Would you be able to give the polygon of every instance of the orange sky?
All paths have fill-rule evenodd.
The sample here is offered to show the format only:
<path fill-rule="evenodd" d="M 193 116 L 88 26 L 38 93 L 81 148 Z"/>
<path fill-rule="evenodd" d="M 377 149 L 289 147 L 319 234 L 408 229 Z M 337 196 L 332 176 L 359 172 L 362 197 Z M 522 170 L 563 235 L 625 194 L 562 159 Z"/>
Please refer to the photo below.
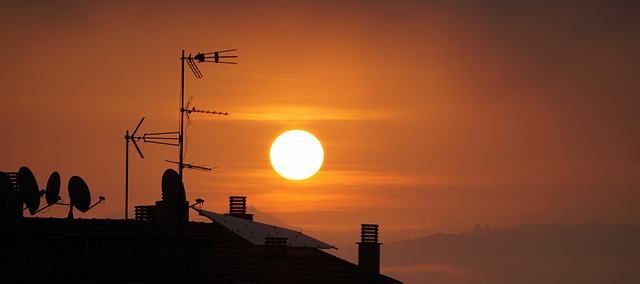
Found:
<path fill-rule="evenodd" d="M 191 53 L 238 48 L 238 65 L 199 64 L 205 78 L 197 79 L 186 69 L 186 95 L 197 108 L 228 111 L 228 118 L 194 113 L 188 131 L 187 162 L 220 167 L 212 172 L 185 171 L 188 200 L 204 198 L 206 209 L 225 212 L 229 195 L 247 195 L 249 204 L 308 230 L 334 230 L 357 229 L 360 223 L 376 222 L 386 230 L 438 226 L 452 230 L 469 228 L 476 223 L 498 225 L 540 222 L 640 222 L 640 103 L 638 77 L 640 70 L 638 5 L 631 3 L 583 3 L 579 0 L 521 5 L 507 1 L 450 4 L 445 1 L 326 1 L 308 2 L 212 1 L 1 1 L 0 6 L 0 81 L 2 133 L 0 171 L 17 171 L 22 164 L 30 167 L 43 188 L 51 171 L 58 170 L 63 179 L 62 198 L 67 199 L 66 180 L 78 174 L 89 184 L 94 197 L 105 195 L 106 204 L 78 217 L 123 218 L 124 192 L 125 130 L 132 130 L 143 115 L 146 119 L 140 132 L 177 131 L 180 82 L 180 51 Z M 284 180 L 272 170 L 267 158 L 271 141 L 288 129 L 306 129 L 320 139 L 325 147 L 325 164 L 315 177 L 299 182 Z M 130 159 L 130 205 L 151 204 L 160 198 L 160 179 L 168 158 L 176 161 L 178 149 L 143 143 L 144 160 L 132 152 Z M 54 208 L 41 216 L 65 217 L 67 208 Z"/>

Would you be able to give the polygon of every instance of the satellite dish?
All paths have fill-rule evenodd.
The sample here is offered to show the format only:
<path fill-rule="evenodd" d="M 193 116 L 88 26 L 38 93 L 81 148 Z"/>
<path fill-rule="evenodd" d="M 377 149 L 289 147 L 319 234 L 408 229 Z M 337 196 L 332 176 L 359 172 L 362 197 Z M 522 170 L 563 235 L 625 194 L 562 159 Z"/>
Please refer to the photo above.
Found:
<path fill-rule="evenodd" d="M 68 190 L 70 201 L 70 214 L 73 207 L 84 213 L 89 210 L 91 198 L 89 189 L 87 185 L 83 179 L 77 176 L 72 176 L 69 181 L 68 186 Z"/>
<path fill-rule="evenodd" d="M 29 210 L 30 214 L 34 215 L 38 209 L 40 204 L 40 199 L 39 190 L 36 179 L 30 169 L 23 165 L 19 170 L 18 175 L 18 183 L 21 194 L 22 200 Z"/>
<path fill-rule="evenodd" d="M 178 212 L 180 208 L 184 201 L 186 201 L 186 196 L 184 186 L 178 174 L 175 170 L 171 169 L 167 169 L 163 174 L 162 179 L 162 199 L 168 206 Z"/>
<path fill-rule="evenodd" d="M 46 192 L 45 190 L 46 201 L 48 205 L 52 205 L 58 202 L 60 199 L 59 192 L 60 194 L 61 181 L 60 176 L 58 172 L 54 171 L 50 176 L 47 183 Z"/>

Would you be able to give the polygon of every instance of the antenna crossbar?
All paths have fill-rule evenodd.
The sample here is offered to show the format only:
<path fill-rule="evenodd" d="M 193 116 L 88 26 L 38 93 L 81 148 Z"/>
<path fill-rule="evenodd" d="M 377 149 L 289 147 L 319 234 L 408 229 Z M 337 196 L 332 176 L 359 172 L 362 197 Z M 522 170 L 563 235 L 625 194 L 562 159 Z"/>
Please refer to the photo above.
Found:
<path fill-rule="evenodd" d="M 188 114 L 193 113 L 200 113 L 211 114 L 222 115 L 226 116 L 230 114 L 228 112 L 214 111 L 197 109 L 194 107 L 190 108 L 192 109 L 187 109 L 185 110 Z"/>
<path fill-rule="evenodd" d="M 236 58 L 239 56 L 235 55 L 229 55 L 224 53 L 227 53 L 237 51 L 237 49 L 228 49 L 230 50 L 225 50 L 206 53 L 199 53 L 192 58 L 199 61 L 197 62 L 209 62 L 229 64 L 237 64 L 237 62 L 221 60 L 219 59 L 227 59 Z M 188 57 L 191 58 L 191 56 Z"/>
<path fill-rule="evenodd" d="M 213 169 L 218 168 L 216 167 L 210 168 L 208 167 L 195 165 L 187 163 L 182 163 L 182 168 L 193 169 L 197 170 L 210 171 Z M 164 160 L 167 162 L 179 165 L 181 163 L 174 161 L 168 160 Z"/>
<path fill-rule="evenodd" d="M 186 60 L 188 64 L 188 65 L 194 74 L 196 78 L 202 78 L 203 76 L 199 69 L 191 57 L 191 55 L 189 55 L 189 56 Z"/>
<path fill-rule="evenodd" d="M 142 140 L 146 143 L 160 144 L 164 145 L 173 146 L 179 146 L 179 132 L 158 132 L 154 133 L 146 133 L 142 136 Z M 172 136 L 175 135 L 177 136 Z"/>
<path fill-rule="evenodd" d="M 101 203 L 104 203 L 105 199 L 105 197 L 101 196 L 99 196 L 99 200 L 88 208 L 88 210 L 92 209 L 92 208 Z"/>

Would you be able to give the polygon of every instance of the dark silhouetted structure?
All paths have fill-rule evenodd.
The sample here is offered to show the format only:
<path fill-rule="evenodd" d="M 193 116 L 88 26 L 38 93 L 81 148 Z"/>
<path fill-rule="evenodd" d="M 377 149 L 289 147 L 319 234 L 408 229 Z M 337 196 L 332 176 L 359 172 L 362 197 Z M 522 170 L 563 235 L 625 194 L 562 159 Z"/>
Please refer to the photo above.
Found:
<path fill-rule="evenodd" d="M 247 214 L 246 211 L 246 197 L 244 196 L 230 196 L 229 199 L 229 214 L 227 215 L 231 216 L 244 219 L 246 220 L 253 221 L 253 214 Z"/>
<path fill-rule="evenodd" d="M 378 242 L 378 230 L 379 226 L 376 224 L 361 224 L 361 241 L 357 243 L 358 245 L 358 264 L 361 269 L 370 273 L 379 274 L 380 272 L 380 247 L 381 243 Z"/>
<path fill-rule="evenodd" d="M 246 214 L 246 197 L 230 196 L 230 214 L 218 214 L 197 208 L 196 204 L 203 204 L 203 199 L 191 206 L 183 199 L 182 186 L 171 185 L 172 178 L 168 178 L 167 188 L 163 188 L 163 200 L 151 205 L 135 207 L 135 219 L 82 219 L 25 217 L 21 214 L 12 214 L 8 211 L 23 210 L 13 205 L 4 206 L 0 221 L 0 283 L 14 282 L 27 283 L 275 283 L 401 283 L 379 273 L 379 246 L 376 226 L 374 242 L 370 242 L 369 229 L 365 237 L 364 224 L 361 244 L 374 245 L 378 248 L 377 253 L 366 253 L 368 262 L 361 261 L 359 266 L 324 252 L 322 248 L 332 247 L 300 232 L 254 221 L 251 214 Z M 210 218 L 214 223 L 188 222 L 189 207 Z M 9 186 L 10 179 L 5 177 L 3 191 Z"/>

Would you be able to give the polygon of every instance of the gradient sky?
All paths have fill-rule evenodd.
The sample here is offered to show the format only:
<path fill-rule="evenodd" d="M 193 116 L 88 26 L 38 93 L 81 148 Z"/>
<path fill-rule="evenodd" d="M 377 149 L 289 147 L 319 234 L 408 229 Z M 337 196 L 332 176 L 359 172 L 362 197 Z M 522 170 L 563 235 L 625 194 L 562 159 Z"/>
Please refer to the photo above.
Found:
<path fill-rule="evenodd" d="M 11 172 L 26 164 L 32 169 L 42 189 L 54 169 L 62 175 L 62 198 L 67 200 L 66 183 L 73 174 L 85 178 L 94 198 L 104 194 L 107 203 L 77 217 L 124 218 L 125 130 L 133 130 L 142 116 L 147 117 L 139 132 L 178 131 L 181 50 L 191 53 L 237 48 L 238 65 L 199 64 L 205 78 L 197 79 L 186 69 L 186 97 L 193 97 L 193 107 L 230 112 L 228 117 L 194 114 L 188 129 L 187 162 L 220 167 L 211 172 L 184 171 L 188 200 L 205 199 L 205 210 L 227 212 L 229 195 L 247 195 L 249 204 L 307 230 L 356 230 L 361 223 L 379 223 L 383 230 L 439 227 L 462 231 L 477 223 L 497 226 L 541 222 L 640 222 L 640 36 L 640 7 L 635 1 L 378 1 L 90 1 L 0 1 L 0 20 L 1 170 Z M 325 163 L 317 175 L 305 181 L 286 181 L 272 170 L 268 158 L 270 144 L 282 131 L 303 128 L 318 137 L 325 147 Z M 143 160 L 130 148 L 130 205 L 151 204 L 161 197 L 160 182 L 166 159 L 177 160 L 177 148 L 142 143 Z M 65 217 L 67 209 L 61 206 L 40 216 Z"/>

